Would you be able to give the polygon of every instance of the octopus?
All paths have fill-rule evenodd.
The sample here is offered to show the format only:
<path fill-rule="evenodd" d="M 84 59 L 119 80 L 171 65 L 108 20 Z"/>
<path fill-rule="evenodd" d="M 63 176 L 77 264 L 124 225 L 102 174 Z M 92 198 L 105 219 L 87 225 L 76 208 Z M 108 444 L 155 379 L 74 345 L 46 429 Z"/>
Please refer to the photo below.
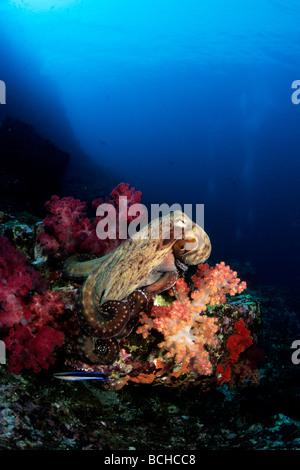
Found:
<path fill-rule="evenodd" d="M 107 365 L 114 363 L 119 355 L 119 340 L 129 335 L 137 324 L 139 313 L 145 310 L 150 299 L 156 295 L 173 287 L 181 272 L 187 270 L 189 265 L 197 265 L 206 261 L 211 251 L 210 239 L 204 230 L 181 211 L 175 211 L 162 217 L 155 219 L 121 244 L 112 252 L 100 258 L 84 260 L 74 257 L 68 258 L 63 265 L 63 274 L 70 279 L 83 282 L 78 294 L 76 308 L 78 321 L 83 333 L 79 340 L 79 347 L 86 359 L 93 363 Z"/>

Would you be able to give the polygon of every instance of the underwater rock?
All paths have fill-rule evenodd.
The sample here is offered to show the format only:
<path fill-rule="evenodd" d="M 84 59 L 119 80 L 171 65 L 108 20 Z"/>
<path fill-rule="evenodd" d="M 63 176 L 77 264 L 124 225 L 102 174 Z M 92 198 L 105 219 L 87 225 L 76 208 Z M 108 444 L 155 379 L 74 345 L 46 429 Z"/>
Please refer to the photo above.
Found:
<path fill-rule="evenodd" d="M 4 212 L 0 212 L 0 236 L 8 238 L 13 245 L 19 250 L 25 254 L 30 259 L 32 255 L 34 243 L 34 225 L 36 221 L 35 217 L 34 217 L 29 214 L 25 213 L 21 214 L 17 217 L 12 216 L 9 214 Z"/>
<path fill-rule="evenodd" d="M 1 173 L 4 179 L 9 178 L 14 185 L 2 186 L 1 193 L 2 204 L 6 203 L 13 210 L 18 210 L 29 209 L 37 213 L 42 211 L 44 202 L 47 199 L 53 194 L 60 191 L 60 181 L 66 170 L 69 160 L 69 154 L 62 151 L 48 139 L 41 137 L 35 130 L 33 126 L 11 117 L 6 117 L 3 121 L 0 130 Z M 15 188 L 12 192 L 12 186 Z"/>

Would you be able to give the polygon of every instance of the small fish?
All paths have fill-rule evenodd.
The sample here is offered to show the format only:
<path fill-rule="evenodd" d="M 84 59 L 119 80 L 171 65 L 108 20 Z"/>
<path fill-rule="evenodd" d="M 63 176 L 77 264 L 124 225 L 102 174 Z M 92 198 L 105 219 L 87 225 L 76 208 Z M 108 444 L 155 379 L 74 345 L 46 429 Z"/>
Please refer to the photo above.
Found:
<path fill-rule="evenodd" d="M 59 379 L 71 381 L 92 380 L 106 380 L 107 378 L 107 374 L 103 373 L 83 372 L 62 372 L 58 373 L 54 373 L 53 375 L 54 377 Z"/>

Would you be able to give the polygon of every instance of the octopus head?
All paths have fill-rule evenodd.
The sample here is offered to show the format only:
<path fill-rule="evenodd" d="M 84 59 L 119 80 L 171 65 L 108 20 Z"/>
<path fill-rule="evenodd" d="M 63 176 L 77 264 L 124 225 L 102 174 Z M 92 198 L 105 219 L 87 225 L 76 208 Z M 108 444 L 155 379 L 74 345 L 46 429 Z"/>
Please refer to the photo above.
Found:
<path fill-rule="evenodd" d="M 182 227 L 182 238 L 177 239 L 173 247 L 173 251 L 175 258 L 185 265 L 197 265 L 205 262 L 211 254 L 211 245 L 209 237 L 201 227 L 189 219 L 187 215 L 176 211 L 174 214 L 174 227 Z"/>

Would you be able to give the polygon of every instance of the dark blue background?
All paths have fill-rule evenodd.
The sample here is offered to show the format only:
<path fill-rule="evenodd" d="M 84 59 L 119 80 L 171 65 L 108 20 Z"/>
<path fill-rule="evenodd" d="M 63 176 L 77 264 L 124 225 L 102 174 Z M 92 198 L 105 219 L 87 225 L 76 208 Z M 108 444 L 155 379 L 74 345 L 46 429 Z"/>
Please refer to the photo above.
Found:
<path fill-rule="evenodd" d="M 150 207 L 150 203 L 205 203 L 205 228 L 212 240 L 214 261 L 251 263 L 262 282 L 277 282 L 291 286 L 299 286 L 299 255 L 300 213 L 299 202 L 300 108 L 291 102 L 292 82 L 300 78 L 299 31 L 300 7 L 297 1 L 240 1 L 202 0 L 186 2 L 172 1 L 103 1 L 89 0 L 72 2 L 61 0 L 56 8 L 50 1 L 3 1 L 0 7 L 0 77 L 7 85 L 7 104 L 0 107 L 0 117 L 8 114 L 34 124 L 40 133 L 74 155 L 82 150 L 113 176 L 115 182 L 127 181 L 143 192 L 143 201 Z"/>

